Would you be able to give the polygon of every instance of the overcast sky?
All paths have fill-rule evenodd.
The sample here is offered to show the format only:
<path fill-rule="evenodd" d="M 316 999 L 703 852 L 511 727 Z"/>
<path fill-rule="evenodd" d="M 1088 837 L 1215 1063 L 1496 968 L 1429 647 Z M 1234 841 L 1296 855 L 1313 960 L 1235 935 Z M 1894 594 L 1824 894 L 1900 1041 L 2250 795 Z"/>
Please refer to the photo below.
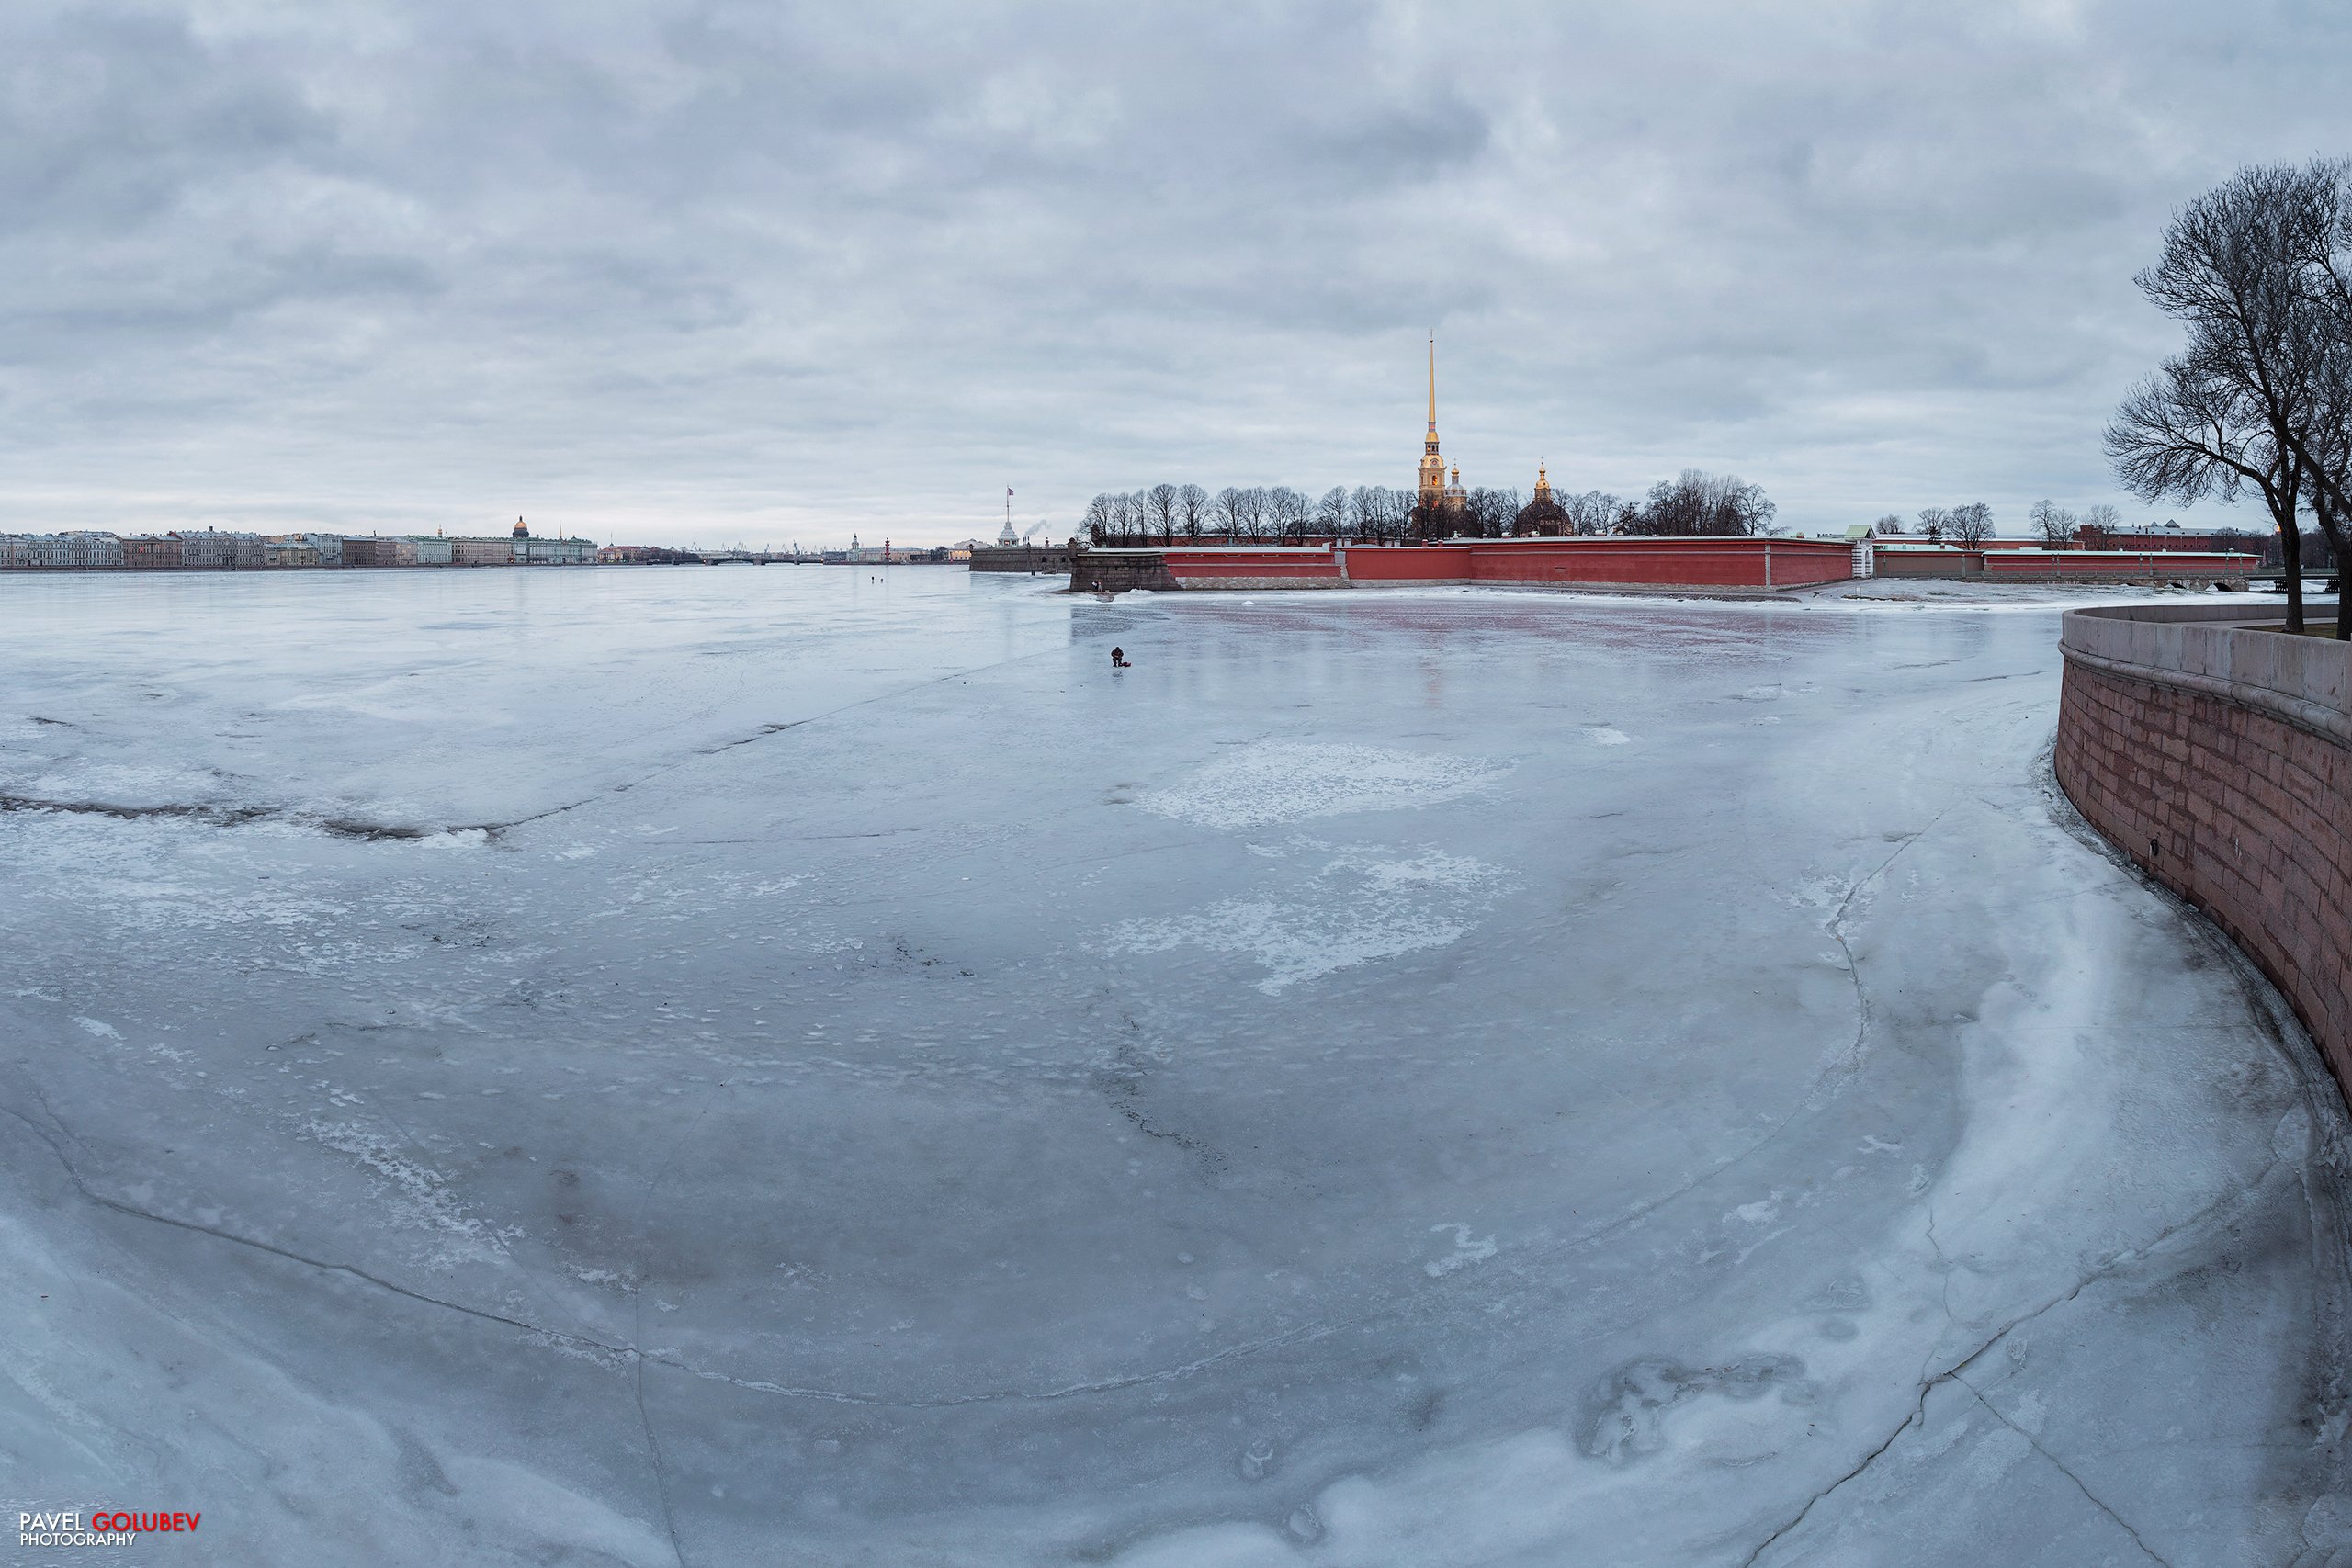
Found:
<path fill-rule="evenodd" d="M 1542 458 L 1558 484 L 1630 493 L 1691 464 L 1760 482 L 1801 532 L 1982 498 L 2013 533 L 2033 498 L 2119 502 L 2097 441 L 2114 400 L 2176 337 L 2131 287 L 2171 207 L 2243 162 L 2352 152 L 2352 8 L 2324 5 L 1867 4 L 797 6 L 732 0 L 210 0 L 168 4 L 7 0 L 0 22 L 0 527 L 199 524 L 475 530 L 513 518 L 612 541 L 944 540 L 996 530 L 1009 485 L 1018 523 L 1069 527 L 1091 493 L 1158 482 L 1410 485 L 1419 446 L 1425 334 L 1438 333 L 1441 434 L 1465 483 L 1528 487 Z"/>

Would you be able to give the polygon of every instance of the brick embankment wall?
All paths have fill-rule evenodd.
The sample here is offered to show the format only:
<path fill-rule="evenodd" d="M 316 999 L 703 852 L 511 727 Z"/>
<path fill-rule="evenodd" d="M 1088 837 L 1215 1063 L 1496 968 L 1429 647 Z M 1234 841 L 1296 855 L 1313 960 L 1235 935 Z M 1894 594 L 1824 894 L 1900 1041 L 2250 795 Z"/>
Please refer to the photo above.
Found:
<path fill-rule="evenodd" d="M 2149 873 L 2206 912 L 2259 964 L 2295 1008 L 2348 1098 L 2352 1098 L 2352 646 L 2216 624 L 2246 616 L 2244 607 L 2145 606 L 2074 612 L 2065 616 L 2064 683 L 2054 764 L 2061 785 L 2091 823 Z"/>

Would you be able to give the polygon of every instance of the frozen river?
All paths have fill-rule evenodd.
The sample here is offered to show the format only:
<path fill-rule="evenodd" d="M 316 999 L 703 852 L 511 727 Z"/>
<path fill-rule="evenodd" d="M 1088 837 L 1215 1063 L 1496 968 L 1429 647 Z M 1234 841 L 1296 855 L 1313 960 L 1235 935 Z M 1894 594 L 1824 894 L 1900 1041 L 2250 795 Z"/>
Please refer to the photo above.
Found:
<path fill-rule="evenodd" d="M 2349 1564 L 2346 1227 L 2336 1092 L 2223 947 L 2085 840 L 2046 777 L 2058 682 L 2055 614 L 1447 595 L 1078 600 L 946 570 L 738 569 L 0 580 L 0 1504 L 202 1511 L 200 1529 L 120 1558 L 246 1564 L 1110 1564 L 1117 1568 Z"/>

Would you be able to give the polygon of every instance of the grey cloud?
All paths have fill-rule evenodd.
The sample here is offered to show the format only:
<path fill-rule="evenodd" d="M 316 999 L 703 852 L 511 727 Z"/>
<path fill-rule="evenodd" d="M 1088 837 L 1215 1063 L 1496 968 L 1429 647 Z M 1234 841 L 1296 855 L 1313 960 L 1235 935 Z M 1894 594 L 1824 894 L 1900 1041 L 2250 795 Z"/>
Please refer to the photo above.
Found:
<path fill-rule="evenodd" d="M 1311 5 L 1227 8 L 983 5 L 833 7 L 712 3 L 261 5 L 28 5 L 0 16 L 0 517 L 108 525 L 234 515 L 467 524 L 527 508 L 603 536 L 953 537 L 979 529 L 1011 483 L 1024 513 L 1069 519 L 1091 491 L 1149 482 L 1405 482 L 1417 452 L 1420 337 L 1439 330 L 1445 438 L 1471 480 L 1526 484 L 1540 456 L 1568 483 L 1630 490 L 1690 463 L 1737 468 L 1806 527 L 1982 495 L 2016 523 L 2033 496 L 2113 500 L 2096 442 L 2112 399 L 2170 340 L 2129 287 L 2170 206 L 2244 160 L 2352 150 L 2338 96 L 2347 24 L 2316 8 L 2037 4 L 1983 6 Z"/>

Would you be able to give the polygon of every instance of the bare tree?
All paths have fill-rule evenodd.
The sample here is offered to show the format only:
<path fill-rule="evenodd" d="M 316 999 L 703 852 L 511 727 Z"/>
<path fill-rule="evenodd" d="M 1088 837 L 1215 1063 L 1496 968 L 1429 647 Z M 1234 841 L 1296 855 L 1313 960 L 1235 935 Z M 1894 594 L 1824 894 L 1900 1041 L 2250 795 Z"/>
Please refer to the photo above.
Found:
<path fill-rule="evenodd" d="M 2328 342 L 2340 334 L 2315 329 L 2312 247 L 2334 245 L 2310 232 L 2314 223 L 2324 231 L 2341 168 L 2318 163 L 2301 168 L 2280 165 L 2246 167 L 2174 213 L 2157 263 L 2134 278 L 2150 300 L 2189 329 L 2187 351 L 2130 392 L 2109 431 L 2109 453 L 2134 495 L 2145 500 L 2217 495 L 2226 501 L 2248 485 L 2259 490 L 2278 527 L 2290 588 L 2289 630 L 2303 629 L 2299 504 L 2312 487 L 2331 488 L 2312 424 L 2313 393 L 2325 376 Z"/>
<path fill-rule="evenodd" d="M 1519 491 L 1477 486 L 1469 491 L 1464 502 L 1463 525 L 1464 532 L 1476 537 L 1496 537 L 1507 536 L 1521 505 Z"/>
<path fill-rule="evenodd" d="M 1244 530 L 1250 537 L 1255 538 L 1262 536 L 1268 525 L 1270 507 L 1270 491 L 1264 487 L 1245 487 L 1242 491 Z"/>
<path fill-rule="evenodd" d="M 1562 499 L 1562 507 L 1567 517 L 1568 531 L 1574 535 L 1589 536 L 1609 533 L 1616 525 L 1624 504 L 1616 495 L 1596 490 Z"/>
<path fill-rule="evenodd" d="M 2029 521 L 2044 546 L 2052 549 L 2063 548 L 2071 544 L 2077 520 L 2073 513 L 2045 498 L 2033 503 L 2029 513 Z"/>
<path fill-rule="evenodd" d="M 2290 317 L 2288 362 L 2305 370 L 2301 419 L 2286 426 L 2311 479 L 2310 505 L 2324 541 L 2320 553 L 2339 570 L 2352 557 L 2352 164 L 2335 159 L 2307 164 L 2294 186 L 2301 202 L 2280 227 L 2293 251 L 2298 297 Z M 2337 637 L 2352 643 L 2352 593 L 2338 594 Z"/>
<path fill-rule="evenodd" d="M 1735 474 L 1716 475 L 1693 468 L 1684 470 L 1676 479 L 1653 485 L 1646 503 L 1640 511 L 1632 531 L 1665 536 L 1741 536 L 1766 533 L 1777 509 L 1758 486 L 1747 483 Z"/>
<path fill-rule="evenodd" d="M 2120 526 L 2120 516 L 2117 508 L 2109 503 L 2099 503 L 2087 508 L 2075 532 L 2077 537 L 2085 541 L 2087 547 L 2100 549 L 2110 547 Z"/>
<path fill-rule="evenodd" d="M 1336 486 L 1325 492 L 1317 504 L 1315 512 L 1315 525 L 1318 531 L 1328 533 L 1336 539 L 1344 536 L 1349 521 L 1348 491 L 1343 488 Z"/>
<path fill-rule="evenodd" d="M 1156 531 L 1162 544 L 1172 544 L 1180 491 L 1174 484 L 1160 483 L 1138 493 L 1143 524 L 1148 535 Z"/>
<path fill-rule="evenodd" d="M 1904 530 L 1903 519 L 1897 514 L 1891 513 L 1880 516 L 1872 526 L 1875 535 L 1883 536 L 1900 535 Z"/>
<path fill-rule="evenodd" d="M 1312 511 L 1312 504 L 1307 498 L 1285 486 L 1276 486 L 1266 491 L 1265 518 L 1268 525 L 1277 536 L 1287 539 L 1304 536 Z"/>
<path fill-rule="evenodd" d="M 1112 497 L 1108 492 L 1096 494 L 1089 503 L 1084 516 L 1083 526 L 1091 542 L 1098 547 L 1111 543 L 1114 536 L 1116 514 Z"/>
<path fill-rule="evenodd" d="M 1217 492 L 1213 503 L 1213 519 L 1219 529 L 1226 534 L 1229 542 L 1238 536 L 1243 525 L 1246 510 L 1243 491 L 1233 487 L 1227 487 Z"/>
<path fill-rule="evenodd" d="M 2290 574 L 2289 630 L 2302 630 L 2303 606 L 2300 582 L 2301 540 L 2298 514 L 2306 479 L 2303 466 L 2290 448 L 2279 441 L 2255 397 L 2228 378 L 2187 357 L 2168 361 L 2160 372 L 2132 387 L 2109 426 L 2104 446 L 2118 476 L 2130 492 L 2143 500 L 2170 499 L 2188 503 L 2210 496 L 2230 502 L 2249 488 L 2260 495 L 2279 531 L 2284 567 Z"/>
<path fill-rule="evenodd" d="M 1993 534 L 1992 509 L 1986 503 L 1977 502 L 1952 508 L 1947 514 L 1945 530 L 1948 537 L 1964 550 L 1981 549 Z"/>
<path fill-rule="evenodd" d="M 1210 497 L 1200 485 L 1188 483 L 1181 487 L 1177 495 L 1177 515 L 1187 540 L 1197 541 L 1210 515 Z"/>
<path fill-rule="evenodd" d="M 1949 514 L 1947 509 L 1940 507 L 1928 507 L 1917 513 L 1917 530 L 1929 543 L 1940 545 L 1945 536 Z"/>

